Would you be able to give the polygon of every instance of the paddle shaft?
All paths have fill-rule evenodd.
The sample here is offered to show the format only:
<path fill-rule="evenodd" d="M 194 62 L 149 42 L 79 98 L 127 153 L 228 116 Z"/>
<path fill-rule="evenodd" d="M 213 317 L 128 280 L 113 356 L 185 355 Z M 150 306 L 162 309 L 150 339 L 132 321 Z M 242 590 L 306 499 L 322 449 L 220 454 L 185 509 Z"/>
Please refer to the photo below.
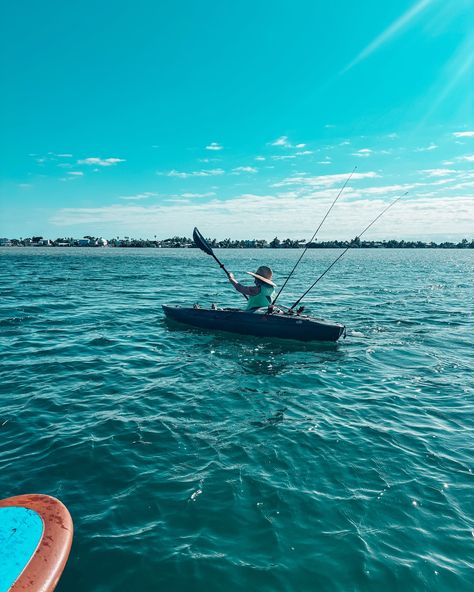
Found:
<path fill-rule="evenodd" d="M 227 277 L 230 277 L 230 274 L 225 267 L 216 256 L 212 252 L 212 256 L 214 259 L 225 273 L 226 273 Z"/>
<path fill-rule="evenodd" d="M 229 279 L 231 278 L 230 274 L 227 270 L 222 262 L 217 258 L 212 249 L 205 239 L 201 234 L 197 228 L 194 228 L 193 234 L 193 238 L 197 247 L 208 255 L 212 256 L 219 266 L 226 274 Z M 242 294 L 247 301 L 249 296 Z"/>

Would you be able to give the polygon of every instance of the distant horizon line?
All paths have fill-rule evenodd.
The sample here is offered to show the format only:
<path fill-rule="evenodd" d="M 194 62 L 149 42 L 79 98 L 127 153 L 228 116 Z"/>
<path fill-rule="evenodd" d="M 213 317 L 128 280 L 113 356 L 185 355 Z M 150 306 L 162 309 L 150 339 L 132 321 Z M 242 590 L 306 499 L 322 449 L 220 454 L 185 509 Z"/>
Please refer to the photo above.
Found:
<path fill-rule="evenodd" d="M 397 239 L 362 240 L 357 236 L 348 240 L 339 239 L 306 241 L 305 239 L 296 240 L 287 238 L 281 240 L 275 236 L 270 242 L 264 239 L 233 239 L 227 238 L 220 241 L 214 238 L 206 238 L 211 248 L 254 248 L 293 249 L 310 248 L 314 249 L 323 248 L 340 248 L 350 246 L 358 248 L 474 248 L 474 239 L 463 238 L 458 241 L 444 241 L 438 242 L 432 241 Z M 130 237 L 106 239 L 85 234 L 82 238 L 65 237 L 54 239 L 49 239 L 38 235 L 32 237 L 16 239 L 0 238 L 0 247 L 32 247 L 71 248 L 75 247 L 86 248 L 108 247 L 115 248 L 198 248 L 192 238 L 176 236 L 164 239 L 138 239 Z"/>

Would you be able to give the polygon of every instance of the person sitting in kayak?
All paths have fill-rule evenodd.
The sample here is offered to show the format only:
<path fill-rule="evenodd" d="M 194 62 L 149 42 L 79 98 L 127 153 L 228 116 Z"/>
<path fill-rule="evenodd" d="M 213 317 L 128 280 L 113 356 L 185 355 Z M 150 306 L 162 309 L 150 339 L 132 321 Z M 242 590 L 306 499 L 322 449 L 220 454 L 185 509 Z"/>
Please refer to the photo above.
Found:
<path fill-rule="evenodd" d="M 271 306 L 272 302 L 272 297 L 276 286 L 272 280 L 272 270 L 266 266 L 260 266 L 255 273 L 251 272 L 245 272 L 247 273 L 255 278 L 255 285 L 251 286 L 245 286 L 236 281 L 233 274 L 229 272 L 229 280 L 237 291 L 247 296 L 248 295 L 247 310 L 255 310 L 259 308 Z"/>

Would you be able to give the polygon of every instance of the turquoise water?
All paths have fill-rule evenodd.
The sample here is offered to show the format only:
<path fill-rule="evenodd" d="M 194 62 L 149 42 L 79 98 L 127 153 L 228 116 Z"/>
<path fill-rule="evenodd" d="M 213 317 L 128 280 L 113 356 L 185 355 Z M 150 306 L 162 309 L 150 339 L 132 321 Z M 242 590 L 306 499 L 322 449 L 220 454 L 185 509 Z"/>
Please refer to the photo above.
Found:
<path fill-rule="evenodd" d="M 0 249 L 0 375 L 0 489 L 2 497 L 33 492 L 52 494 L 68 505 L 75 524 L 75 540 L 58 592 L 153 590 L 198 591 L 364 591 L 471 590 L 474 582 L 474 398 L 473 345 L 474 251 L 353 250 L 325 277 L 306 301 L 312 314 L 347 324 L 348 337 L 336 345 L 308 345 L 179 329 L 164 322 L 160 303 L 236 304 L 240 298 L 211 259 L 198 250 L 17 249 Z M 278 283 L 300 253 L 293 251 L 222 251 L 218 253 L 239 279 L 262 263 L 272 265 Z M 289 304 L 336 255 L 337 251 L 310 251 L 281 304 Z"/>

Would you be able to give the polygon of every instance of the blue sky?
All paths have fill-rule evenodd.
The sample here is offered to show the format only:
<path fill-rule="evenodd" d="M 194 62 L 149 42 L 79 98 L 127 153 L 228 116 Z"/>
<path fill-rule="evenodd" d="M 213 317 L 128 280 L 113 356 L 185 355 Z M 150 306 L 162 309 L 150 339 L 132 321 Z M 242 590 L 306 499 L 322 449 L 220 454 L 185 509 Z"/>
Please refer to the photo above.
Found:
<path fill-rule="evenodd" d="M 358 169 L 321 231 L 321 238 L 347 238 L 356 235 L 388 201 L 406 191 L 410 194 L 373 228 L 367 238 L 472 238 L 474 226 L 474 34 L 474 4 L 469 0 L 380 0 L 318 2 L 314 0 L 273 1 L 111 1 L 75 3 L 27 0 L 5 5 L 0 30 L 2 50 L 0 236 L 105 236 L 167 237 L 176 234 L 190 236 L 195 224 L 208 236 L 309 238 L 336 193 L 354 167 Z"/>

